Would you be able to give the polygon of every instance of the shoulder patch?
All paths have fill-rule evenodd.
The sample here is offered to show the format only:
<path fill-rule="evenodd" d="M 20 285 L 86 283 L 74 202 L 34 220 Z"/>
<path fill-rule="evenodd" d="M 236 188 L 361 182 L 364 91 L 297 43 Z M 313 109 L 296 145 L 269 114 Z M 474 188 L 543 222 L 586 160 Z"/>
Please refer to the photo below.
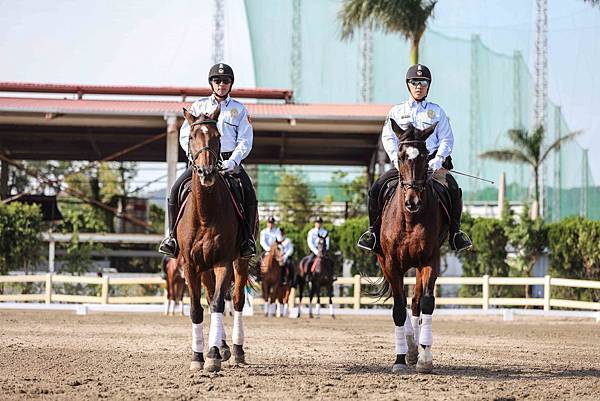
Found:
<path fill-rule="evenodd" d="M 435 117 L 436 115 L 436 114 L 435 110 L 431 109 L 428 109 L 427 112 L 427 117 L 429 117 L 431 119 Z"/>

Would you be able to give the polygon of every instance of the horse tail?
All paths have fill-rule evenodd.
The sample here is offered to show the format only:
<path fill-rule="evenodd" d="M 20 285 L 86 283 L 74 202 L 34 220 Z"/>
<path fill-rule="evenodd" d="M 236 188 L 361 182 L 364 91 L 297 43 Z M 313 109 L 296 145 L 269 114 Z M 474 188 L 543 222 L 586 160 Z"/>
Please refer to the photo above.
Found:
<path fill-rule="evenodd" d="M 370 286 L 375 287 L 371 290 L 367 291 L 367 295 L 371 297 L 376 298 L 373 302 L 378 302 L 383 299 L 384 302 L 392 296 L 392 292 L 391 287 L 388 281 L 382 275 L 374 280 L 367 277 L 367 281 Z"/>
<path fill-rule="evenodd" d="M 261 260 L 260 256 L 252 258 L 248 261 L 248 278 L 247 283 L 253 292 L 257 290 L 257 283 L 261 276 Z"/>

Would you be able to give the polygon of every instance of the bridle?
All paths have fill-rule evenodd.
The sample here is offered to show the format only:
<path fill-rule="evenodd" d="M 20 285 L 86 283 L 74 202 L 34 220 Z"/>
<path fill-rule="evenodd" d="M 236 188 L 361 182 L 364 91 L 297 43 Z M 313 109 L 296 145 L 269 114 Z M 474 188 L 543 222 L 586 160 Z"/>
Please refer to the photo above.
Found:
<path fill-rule="evenodd" d="M 400 182 L 403 192 L 406 193 L 410 189 L 414 189 L 420 194 L 423 192 L 427 184 L 431 178 L 431 176 L 428 176 L 426 171 L 426 178 L 419 180 L 404 180 L 400 176 Z M 426 143 L 422 140 L 406 140 L 398 142 L 400 145 L 414 143 Z M 413 177 L 414 175 L 414 166 L 413 168 Z"/>
<path fill-rule="evenodd" d="M 190 162 L 191 166 L 196 173 L 203 177 L 209 176 L 217 172 L 220 166 L 220 152 L 216 152 L 208 146 L 203 147 L 196 152 L 192 154 L 191 149 L 191 141 L 188 141 L 188 161 Z M 195 163 L 196 159 L 206 150 L 209 154 L 209 165 L 196 165 Z M 208 124 L 212 124 L 216 126 L 218 121 L 210 119 L 206 119 L 204 120 L 195 122 L 190 125 L 190 129 L 197 125 Z"/>

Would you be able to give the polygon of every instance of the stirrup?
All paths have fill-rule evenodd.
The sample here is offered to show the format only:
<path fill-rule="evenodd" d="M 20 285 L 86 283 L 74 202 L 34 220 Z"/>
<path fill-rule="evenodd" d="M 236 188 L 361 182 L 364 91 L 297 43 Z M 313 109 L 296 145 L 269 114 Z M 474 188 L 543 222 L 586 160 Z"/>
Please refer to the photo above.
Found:
<path fill-rule="evenodd" d="M 372 252 L 375 252 L 375 250 L 377 243 L 377 239 L 376 234 L 369 229 L 361 235 L 357 243 L 357 246 L 362 249 Z"/>
<path fill-rule="evenodd" d="M 460 231 L 455 232 L 450 243 L 451 248 L 458 254 L 459 253 L 463 251 L 471 249 L 473 245 L 471 240 L 467 234 L 462 231 L 458 230 Z M 457 235 L 463 237 L 464 244 L 459 248 L 456 244 Z"/>
<path fill-rule="evenodd" d="M 171 236 L 166 237 L 168 238 L 163 239 L 163 240 L 159 246 L 158 251 L 158 252 L 166 255 L 172 258 L 176 258 L 178 254 L 178 247 L 177 242 L 175 238 Z"/>

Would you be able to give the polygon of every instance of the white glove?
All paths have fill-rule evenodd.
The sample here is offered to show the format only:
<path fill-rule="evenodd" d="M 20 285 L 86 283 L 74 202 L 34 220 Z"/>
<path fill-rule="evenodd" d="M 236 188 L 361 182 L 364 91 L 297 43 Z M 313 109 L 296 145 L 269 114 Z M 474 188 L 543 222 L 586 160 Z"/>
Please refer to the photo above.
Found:
<path fill-rule="evenodd" d="M 436 156 L 428 162 L 429 168 L 434 172 L 442 168 L 442 163 L 443 165 L 444 158 L 443 158 L 439 156 Z"/>
<path fill-rule="evenodd" d="M 222 167 L 224 172 L 229 173 L 233 172 L 237 167 L 237 163 L 234 161 L 230 159 L 226 160 L 225 159 L 222 163 Z"/>

